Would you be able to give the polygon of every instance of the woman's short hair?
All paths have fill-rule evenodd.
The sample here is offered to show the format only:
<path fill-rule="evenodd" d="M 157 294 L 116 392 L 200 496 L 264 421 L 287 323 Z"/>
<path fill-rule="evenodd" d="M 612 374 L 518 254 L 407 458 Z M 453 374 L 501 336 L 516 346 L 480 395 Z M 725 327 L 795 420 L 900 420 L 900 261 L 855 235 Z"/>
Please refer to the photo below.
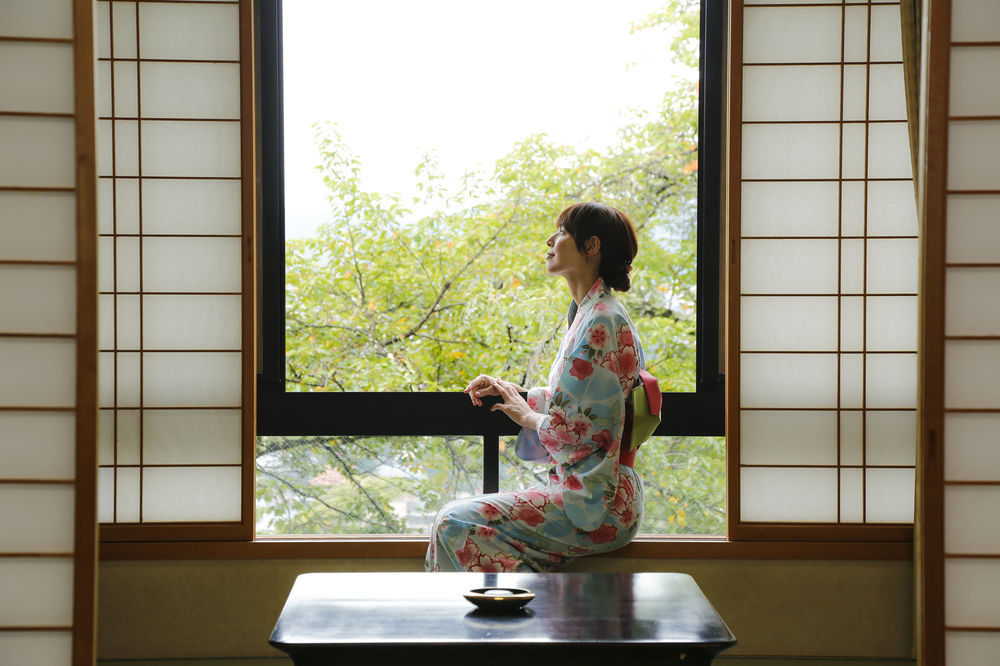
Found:
<path fill-rule="evenodd" d="M 622 292 L 628 291 L 630 287 L 629 273 L 638 249 L 636 233 L 632 222 L 628 216 L 620 210 L 599 202 L 583 202 L 570 205 L 560 213 L 557 223 L 572 236 L 579 250 L 585 251 L 585 242 L 594 236 L 600 239 L 600 257 L 599 274 L 607 286 Z"/>

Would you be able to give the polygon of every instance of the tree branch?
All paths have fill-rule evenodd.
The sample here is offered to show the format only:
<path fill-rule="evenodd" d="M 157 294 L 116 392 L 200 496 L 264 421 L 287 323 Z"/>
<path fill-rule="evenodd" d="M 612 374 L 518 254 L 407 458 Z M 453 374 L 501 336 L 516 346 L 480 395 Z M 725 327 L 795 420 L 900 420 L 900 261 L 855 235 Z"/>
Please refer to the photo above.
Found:
<path fill-rule="evenodd" d="M 516 213 L 512 213 L 498 226 L 494 232 L 451 278 L 443 283 L 434 301 L 424 316 L 406 332 L 391 338 L 382 344 L 387 347 L 412 336 L 424 326 L 431 317 L 439 311 L 438 307 L 447 292 L 460 277 L 485 253 L 486 249 L 494 243 L 504 229 L 513 222 Z"/>
<path fill-rule="evenodd" d="M 319 445 L 338 461 L 352 484 L 362 493 L 371 505 L 382 517 L 386 521 L 386 525 L 394 532 L 398 531 L 391 528 L 391 520 L 385 513 L 375 500 L 355 477 L 352 472 L 350 467 L 334 448 L 324 442 Z"/>
<path fill-rule="evenodd" d="M 373 526 L 383 526 L 392 531 L 392 526 L 388 524 L 382 525 L 358 516 L 352 514 L 334 506 L 317 496 L 306 492 L 279 476 L 258 465 L 256 467 L 259 472 L 274 479 L 300 497 L 307 500 L 313 500 L 321 504 L 332 511 L 353 520 L 358 521 Z"/>

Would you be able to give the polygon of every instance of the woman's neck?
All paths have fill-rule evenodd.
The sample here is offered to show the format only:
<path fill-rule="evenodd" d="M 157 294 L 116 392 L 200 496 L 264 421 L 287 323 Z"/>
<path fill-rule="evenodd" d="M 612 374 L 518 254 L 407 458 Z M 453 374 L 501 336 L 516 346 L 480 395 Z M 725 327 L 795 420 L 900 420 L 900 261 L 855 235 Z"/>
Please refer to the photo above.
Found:
<path fill-rule="evenodd" d="M 583 274 L 565 275 L 571 295 L 578 306 L 580 305 L 592 287 L 599 277 L 599 273 L 596 268 Z"/>

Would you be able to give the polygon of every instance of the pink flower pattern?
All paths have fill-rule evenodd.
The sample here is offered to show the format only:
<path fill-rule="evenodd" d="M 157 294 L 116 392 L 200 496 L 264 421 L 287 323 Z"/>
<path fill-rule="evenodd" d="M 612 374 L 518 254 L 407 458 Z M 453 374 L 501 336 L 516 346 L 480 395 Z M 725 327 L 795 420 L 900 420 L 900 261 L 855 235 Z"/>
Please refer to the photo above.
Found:
<path fill-rule="evenodd" d="M 592 349 L 603 351 L 608 343 L 609 337 L 608 329 L 605 325 L 598 323 L 589 329 L 588 336 L 588 343 Z"/>
<path fill-rule="evenodd" d="M 593 365 L 591 362 L 581 359 L 574 359 L 571 366 L 570 373 L 572 376 L 580 380 L 585 379 L 591 375 L 593 371 Z"/>

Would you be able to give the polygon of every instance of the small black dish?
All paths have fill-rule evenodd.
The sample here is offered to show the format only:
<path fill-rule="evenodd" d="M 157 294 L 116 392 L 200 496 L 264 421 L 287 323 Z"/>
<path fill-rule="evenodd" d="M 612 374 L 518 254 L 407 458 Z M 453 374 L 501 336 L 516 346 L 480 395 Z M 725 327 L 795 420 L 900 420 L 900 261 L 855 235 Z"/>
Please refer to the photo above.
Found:
<path fill-rule="evenodd" d="M 487 587 L 483 588 L 475 588 L 464 593 L 464 597 L 483 611 L 495 613 L 508 613 L 520 610 L 535 597 L 534 593 L 526 589 L 520 588 Z"/>

